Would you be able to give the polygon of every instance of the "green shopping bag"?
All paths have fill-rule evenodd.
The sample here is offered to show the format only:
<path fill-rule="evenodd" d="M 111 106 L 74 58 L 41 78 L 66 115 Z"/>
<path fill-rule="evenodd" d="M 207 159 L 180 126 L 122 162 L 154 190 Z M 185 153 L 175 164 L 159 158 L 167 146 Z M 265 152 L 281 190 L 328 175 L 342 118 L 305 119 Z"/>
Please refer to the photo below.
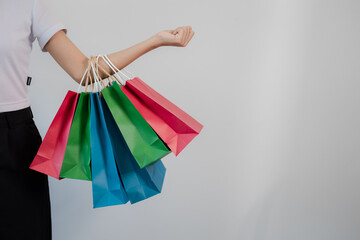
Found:
<path fill-rule="evenodd" d="M 90 96 L 90 92 L 81 92 L 79 98 L 79 100 L 75 112 L 69 135 L 68 141 L 66 146 L 65 153 L 61 170 L 60 177 L 65 178 L 77 179 L 82 180 L 92 180 L 91 174 L 90 163 Z M 89 78 L 89 65 L 81 81 L 82 82 L 87 73 L 86 82 L 86 87 L 87 89 Z M 78 93 L 80 88 L 81 84 L 82 83 L 80 83 Z"/>
<path fill-rule="evenodd" d="M 90 103 L 89 93 L 84 92 L 80 94 L 79 100 L 71 127 L 60 174 L 60 177 L 64 178 L 68 178 L 84 180 L 91 180 L 90 159 L 90 108 L 89 101 Z"/>
<path fill-rule="evenodd" d="M 116 81 L 112 81 L 112 86 L 105 88 L 101 91 L 108 106 L 115 120 L 117 125 L 123 136 L 130 150 L 140 167 L 143 168 L 158 160 L 171 152 L 146 121 L 127 97 L 120 88 Z"/>

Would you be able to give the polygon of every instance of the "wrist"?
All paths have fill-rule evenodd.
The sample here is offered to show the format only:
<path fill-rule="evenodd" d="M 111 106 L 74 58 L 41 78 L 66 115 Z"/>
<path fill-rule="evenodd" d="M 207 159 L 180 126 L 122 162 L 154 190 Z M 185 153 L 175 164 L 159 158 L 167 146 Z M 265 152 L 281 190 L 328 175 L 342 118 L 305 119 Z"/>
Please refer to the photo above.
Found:
<path fill-rule="evenodd" d="M 162 46 L 162 42 L 160 38 L 156 35 L 153 36 L 146 40 L 148 41 L 151 48 L 154 49 Z"/>

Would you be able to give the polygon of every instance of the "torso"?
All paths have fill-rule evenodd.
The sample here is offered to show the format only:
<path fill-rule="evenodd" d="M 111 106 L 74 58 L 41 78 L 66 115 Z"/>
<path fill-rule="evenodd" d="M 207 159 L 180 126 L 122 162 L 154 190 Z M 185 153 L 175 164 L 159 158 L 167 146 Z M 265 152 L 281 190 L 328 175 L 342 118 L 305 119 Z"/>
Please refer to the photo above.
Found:
<path fill-rule="evenodd" d="M 30 105 L 28 94 L 29 87 L 26 82 L 29 71 L 28 70 L 32 46 L 34 38 L 32 34 L 32 9 L 36 0 L 25 1 L 27 0 L 0 0 L 0 32 L 5 34 L 0 34 L 0 79 L 1 84 L 0 95 L 0 114 L 9 111 L 20 109 Z"/>

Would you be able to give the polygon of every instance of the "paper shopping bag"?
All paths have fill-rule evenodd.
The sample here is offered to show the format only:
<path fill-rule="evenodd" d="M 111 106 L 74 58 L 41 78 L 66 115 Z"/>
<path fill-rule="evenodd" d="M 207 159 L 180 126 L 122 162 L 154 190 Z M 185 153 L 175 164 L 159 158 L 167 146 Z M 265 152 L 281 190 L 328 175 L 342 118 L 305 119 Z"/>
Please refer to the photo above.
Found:
<path fill-rule="evenodd" d="M 130 150 L 140 167 L 143 168 L 153 163 L 168 154 L 170 151 L 134 106 L 120 88 L 115 80 L 112 85 L 106 88 L 101 91 L 108 106 Z"/>
<path fill-rule="evenodd" d="M 39 148 L 37 153 L 30 166 L 31 169 L 38 171 L 58 179 L 60 179 L 59 176 L 62 164 L 66 146 L 73 118 L 79 94 L 69 90 L 63 101 L 50 126 Z"/>
<path fill-rule="evenodd" d="M 119 175 L 117 169 L 114 154 L 105 120 L 101 103 L 99 97 L 99 92 L 90 93 L 90 103 L 91 107 L 90 114 L 90 128 L 91 150 L 91 166 L 92 180 L 93 202 L 93 207 L 95 208 L 114 205 L 123 204 L 127 203 L 129 199 L 125 191 Z"/>
<path fill-rule="evenodd" d="M 111 142 L 113 148 L 118 171 L 121 177 L 126 192 L 132 204 L 143 200 L 160 193 L 163 185 L 166 170 L 163 164 L 160 160 L 141 169 L 134 158 L 125 141 L 106 103 L 102 97 L 101 101 L 104 114 L 108 131 L 110 136 Z"/>
<path fill-rule="evenodd" d="M 198 135 L 203 127 L 200 123 L 164 97 L 149 86 L 139 78 L 135 77 L 133 79 L 126 81 L 126 85 L 121 87 L 122 90 L 149 124 L 173 152 L 177 155 L 192 141 L 194 137 Z"/>
<path fill-rule="evenodd" d="M 61 178 L 69 178 L 83 180 L 91 180 L 90 159 L 90 94 L 86 92 L 82 92 L 80 95 L 74 116 L 69 135 L 65 151 L 65 153 L 61 170 L 60 175 Z"/>

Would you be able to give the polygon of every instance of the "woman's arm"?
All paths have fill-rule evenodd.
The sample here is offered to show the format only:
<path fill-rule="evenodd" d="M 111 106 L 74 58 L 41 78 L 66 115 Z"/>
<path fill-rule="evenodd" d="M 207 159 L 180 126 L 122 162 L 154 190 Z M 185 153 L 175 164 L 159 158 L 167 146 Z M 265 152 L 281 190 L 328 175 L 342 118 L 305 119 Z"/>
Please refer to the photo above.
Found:
<path fill-rule="evenodd" d="M 158 33 L 148 39 L 126 49 L 113 53 L 107 55 L 109 58 L 117 68 L 122 69 L 141 56 L 149 51 L 161 46 L 172 46 L 185 47 L 194 35 L 194 32 L 190 26 L 178 27 L 174 30 L 166 30 Z M 46 49 L 60 66 L 78 83 L 80 83 L 81 78 L 87 66 L 88 59 L 67 36 L 63 31 L 59 31 L 51 38 L 45 46 Z M 99 58 L 99 64 L 109 72 L 112 73 L 111 69 L 105 64 L 101 58 Z M 102 78 L 108 77 L 104 73 L 99 72 Z"/>

